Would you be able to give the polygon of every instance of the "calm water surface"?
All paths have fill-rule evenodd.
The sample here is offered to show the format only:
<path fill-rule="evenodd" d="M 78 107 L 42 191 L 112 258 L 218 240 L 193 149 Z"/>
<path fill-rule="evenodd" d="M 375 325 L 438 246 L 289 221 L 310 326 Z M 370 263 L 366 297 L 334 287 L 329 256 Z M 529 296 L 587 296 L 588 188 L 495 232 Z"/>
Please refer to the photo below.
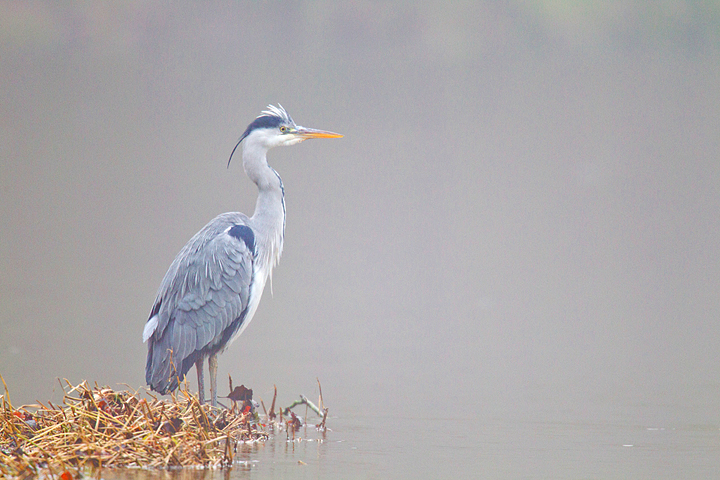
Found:
<path fill-rule="evenodd" d="M 262 444 L 243 447 L 236 457 L 237 465 L 230 471 L 202 471 L 150 472 L 140 471 L 104 472 L 103 478 L 253 479 L 286 478 L 486 478 L 494 479 L 521 478 L 594 479 L 696 479 L 715 478 L 720 472 L 720 430 L 717 425 L 692 425 L 673 427 L 658 425 L 626 425 L 607 423 L 580 423 L 449 419 L 372 417 L 368 418 L 330 418 L 332 430 L 323 435 L 310 428 L 300 430 L 302 440 L 288 441 L 284 431 Z"/>

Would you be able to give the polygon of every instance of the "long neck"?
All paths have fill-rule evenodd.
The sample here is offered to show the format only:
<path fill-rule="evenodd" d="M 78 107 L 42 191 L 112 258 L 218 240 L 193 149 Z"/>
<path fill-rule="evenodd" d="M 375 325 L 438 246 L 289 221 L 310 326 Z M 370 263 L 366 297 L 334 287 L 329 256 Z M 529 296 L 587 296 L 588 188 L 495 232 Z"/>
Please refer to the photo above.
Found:
<path fill-rule="evenodd" d="M 282 181 L 277 172 L 268 165 L 266 157 L 266 149 L 256 144 L 248 143 L 243 150 L 243 163 L 246 173 L 258 188 L 258 196 L 254 213 L 250 220 L 256 236 L 256 242 L 262 255 L 260 261 L 269 267 L 268 272 L 278 261 L 282 252 L 283 246 L 285 223 L 285 212 L 284 191 Z"/>

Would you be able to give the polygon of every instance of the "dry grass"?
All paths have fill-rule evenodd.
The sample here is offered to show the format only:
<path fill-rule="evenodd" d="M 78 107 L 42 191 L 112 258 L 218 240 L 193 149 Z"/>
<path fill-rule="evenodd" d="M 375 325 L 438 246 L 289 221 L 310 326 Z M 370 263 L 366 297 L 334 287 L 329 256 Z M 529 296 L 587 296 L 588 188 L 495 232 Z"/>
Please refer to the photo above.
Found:
<path fill-rule="evenodd" d="M 136 391 L 115 391 L 106 387 L 90 386 L 85 382 L 73 387 L 67 380 L 62 407 L 51 404 L 24 406 L 16 409 L 11 405 L 6 386 L 4 395 L 0 395 L 0 476 L 26 477 L 36 475 L 40 472 L 65 479 L 89 468 L 114 467 L 159 468 L 192 466 L 217 467 L 230 467 L 239 442 L 262 441 L 268 437 L 264 427 L 256 422 L 256 415 L 249 413 L 242 413 L 237 409 L 216 408 L 199 404 L 196 396 L 183 389 L 166 401 L 152 397 L 144 398 Z"/>

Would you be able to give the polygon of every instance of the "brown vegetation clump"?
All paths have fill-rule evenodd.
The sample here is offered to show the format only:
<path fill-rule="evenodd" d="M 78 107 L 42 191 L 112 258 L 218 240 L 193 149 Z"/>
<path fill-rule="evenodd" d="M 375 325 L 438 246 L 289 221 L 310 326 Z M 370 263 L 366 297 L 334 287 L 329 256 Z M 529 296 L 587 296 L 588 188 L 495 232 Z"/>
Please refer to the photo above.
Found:
<path fill-rule="evenodd" d="M 157 468 L 192 466 L 217 467 L 231 466 L 238 443 L 261 441 L 268 437 L 264 426 L 257 423 L 257 415 L 248 408 L 238 409 L 233 401 L 233 409 L 219 408 L 199 404 L 197 397 L 182 389 L 168 400 L 152 397 L 144 398 L 136 391 L 116 391 L 107 387 L 90 386 L 85 382 L 73 387 L 66 379 L 67 388 L 61 407 L 50 403 L 12 408 L 6 386 L 4 395 L 0 395 L 0 476 L 28 476 L 37 474 L 40 470 L 65 478 L 67 471 L 79 471 L 86 468 L 115 467 Z"/>

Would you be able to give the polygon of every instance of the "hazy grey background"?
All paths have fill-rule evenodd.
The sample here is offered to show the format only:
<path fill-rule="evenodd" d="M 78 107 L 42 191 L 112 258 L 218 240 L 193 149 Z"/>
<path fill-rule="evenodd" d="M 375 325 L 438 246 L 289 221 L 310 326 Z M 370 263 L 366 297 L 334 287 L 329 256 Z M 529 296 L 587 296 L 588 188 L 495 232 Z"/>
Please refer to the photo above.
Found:
<path fill-rule="evenodd" d="M 314 141 L 270 152 L 270 162 L 284 178 L 288 215 L 284 255 L 251 326 L 220 359 L 221 386 L 228 373 L 267 400 L 277 383 L 284 404 L 300 392 L 315 396 L 315 378 L 322 380 L 326 402 L 338 416 L 402 413 L 413 417 L 615 421 L 630 425 L 699 426 L 717 432 L 720 409 L 720 3 L 715 1 L 610 2 L 246 2 L 193 5 L 171 2 L 2 2 L 0 10 L 0 367 L 16 404 L 58 397 L 56 377 L 142 387 L 146 348 L 140 336 L 163 274 L 182 245 L 218 212 L 253 210 L 256 191 L 237 161 L 226 170 L 227 157 L 247 124 L 269 103 L 282 103 L 299 124 L 345 133 L 342 140 Z"/>

